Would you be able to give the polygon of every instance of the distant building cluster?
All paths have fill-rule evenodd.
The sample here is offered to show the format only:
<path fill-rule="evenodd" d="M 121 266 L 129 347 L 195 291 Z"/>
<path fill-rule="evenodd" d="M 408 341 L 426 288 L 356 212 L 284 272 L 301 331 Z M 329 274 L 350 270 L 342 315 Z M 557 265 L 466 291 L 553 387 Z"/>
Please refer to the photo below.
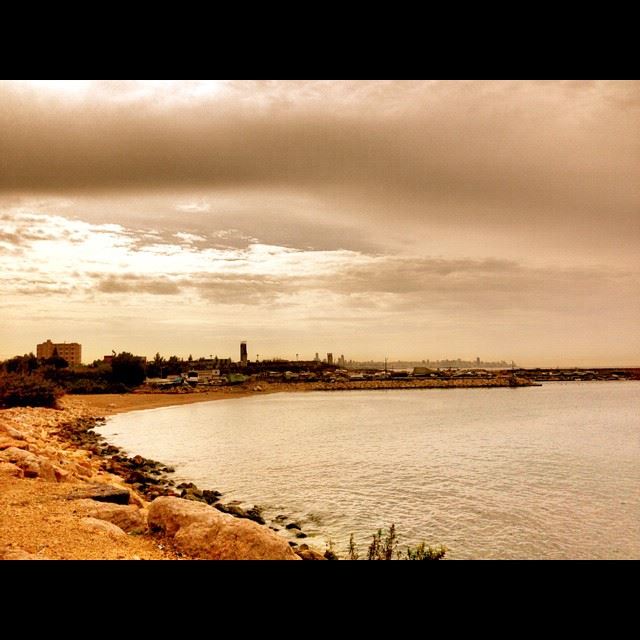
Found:
<path fill-rule="evenodd" d="M 249 361 L 247 341 L 240 342 L 240 360 L 235 364 L 231 358 L 200 359 L 190 364 L 192 369 L 205 370 L 220 372 L 242 372 L 247 375 L 269 372 L 274 375 L 280 375 L 289 369 L 295 376 L 304 371 L 315 376 L 318 371 L 325 368 L 330 371 L 347 370 L 360 376 L 382 370 L 386 373 L 395 371 L 400 375 L 405 375 L 413 368 L 413 375 L 418 377 L 428 375 L 436 377 L 435 371 L 445 367 L 454 369 L 471 368 L 507 368 L 507 362 L 482 362 L 478 356 L 474 361 L 450 360 L 411 362 L 407 361 L 383 362 L 370 361 L 366 362 L 346 360 L 343 353 L 335 359 L 333 352 L 328 352 L 323 360 L 317 351 L 313 360 L 300 361 L 296 353 L 296 362 L 278 358 L 260 361 L 257 356 L 255 362 Z M 37 357 L 42 360 L 57 356 L 67 361 L 70 366 L 81 365 L 81 345 L 77 343 L 54 343 L 50 339 L 37 345 Z M 110 364 L 115 356 L 115 351 L 110 355 L 105 355 L 102 360 L 106 364 Z M 166 364 L 157 374 L 162 376 L 165 369 L 169 368 Z M 148 358 L 139 356 L 145 364 Z M 513 361 L 510 367 L 515 368 Z M 472 375 L 466 371 L 464 375 Z M 218 376 L 210 375 L 213 379 Z"/>
<path fill-rule="evenodd" d="M 430 379 L 449 380 L 462 378 L 491 379 L 509 376 L 514 380 L 518 377 L 534 382 L 610 380 L 640 379 L 640 369 L 624 369 L 600 368 L 591 370 L 577 369 L 527 369 L 516 367 L 515 362 L 483 362 L 478 356 L 472 361 L 455 360 L 389 361 L 386 357 L 384 362 L 346 360 L 344 354 L 334 359 L 334 352 L 327 352 L 323 359 L 318 351 L 312 360 L 300 360 L 297 353 L 295 361 L 277 357 L 249 360 L 247 341 L 241 341 L 239 362 L 228 358 L 200 357 L 195 361 L 190 354 L 188 361 L 173 355 L 166 360 L 158 354 L 150 363 L 145 356 L 133 356 L 144 365 L 148 384 L 153 387 L 163 388 L 183 386 L 215 386 L 223 384 L 240 384 L 249 380 L 277 382 L 328 382 Z M 79 343 L 54 343 L 49 339 L 37 345 L 37 359 L 61 358 L 71 366 L 81 366 L 82 348 Z M 104 356 L 102 362 L 111 365 L 117 356 L 115 350 Z"/>
<path fill-rule="evenodd" d="M 38 359 L 47 359 L 56 356 L 62 358 L 67 361 L 70 366 L 81 365 L 81 345 L 78 343 L 53 343 L 49 338 L 47 341 L 37 345 L 36 354 Z"/>

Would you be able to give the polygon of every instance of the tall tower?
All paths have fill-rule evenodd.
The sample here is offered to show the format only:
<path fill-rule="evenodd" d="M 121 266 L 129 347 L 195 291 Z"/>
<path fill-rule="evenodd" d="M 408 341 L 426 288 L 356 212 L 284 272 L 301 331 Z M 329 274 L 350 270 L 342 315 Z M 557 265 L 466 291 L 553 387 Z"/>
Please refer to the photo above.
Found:
<path fill-rule="evenodd" d="M 329 365 L 333 365 L 333 354 L 331 353 L 327 353 L 327 362 Z"/>
<path fill-rule="evenodd" d="M 240 363 L 242 367 L 246 367 L 247 365 L 248 360 L 247 353 L 247 345 L 246 341 L 242 341 L 240 345 Z"/>

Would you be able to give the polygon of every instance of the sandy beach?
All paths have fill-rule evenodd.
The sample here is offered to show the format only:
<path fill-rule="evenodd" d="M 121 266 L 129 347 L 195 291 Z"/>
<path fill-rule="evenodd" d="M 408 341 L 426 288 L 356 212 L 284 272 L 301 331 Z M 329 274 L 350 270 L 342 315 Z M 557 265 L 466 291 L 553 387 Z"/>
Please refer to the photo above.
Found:
<path fill-rule="evenodd" d="M 245 397 L 259 393 L 244 387 L 226 387 L 218 389 L 188 393 L 173 393 L 169 392 L 155 393 L 105 394 L 93 394 L 65 396 L 64 401 L 66 406 L 74 408 L 87 408 L 93 415 L 105 417 L 111 415 L 125 412 L 201 402 Z"/>

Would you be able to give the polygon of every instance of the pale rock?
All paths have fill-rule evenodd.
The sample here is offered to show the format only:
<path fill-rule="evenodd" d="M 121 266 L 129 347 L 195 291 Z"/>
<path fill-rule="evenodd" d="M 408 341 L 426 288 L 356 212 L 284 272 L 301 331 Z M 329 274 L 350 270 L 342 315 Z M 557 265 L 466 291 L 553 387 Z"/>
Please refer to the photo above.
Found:
<path fill-rule="evenodd" d="M 132 505 L 122 505 L 97 501 L 88 499 L 82 499 L 77 501 L 77 506 L 89 517 L 109 522 L 115 525 L 128 533 L 143 533 L 147 530 L 146 512 Z"/>
<path fill-rule="evenodd" d="M 126 533 L 119 527 L 109 522 L 91 517 L 84 517 L 80 519 L 80 527 L 87 531 L 107 534 L 111 537 L 116 538 L 126 536 Z"/>
<path fill-rule="evenodd" d="M 24 434 L 16 429 L 10 426 L 8 426 L 6 430 L 7 434 L 12 438 L 16 440 L 24 440 L 25 438 Z"/>
<path fill-rule="evenodd" d="M 130 495 L 130 491 L 121 487 L 100 483 L 96 483 L 91 485 L 83 485 L 73 489 L 67 498 L 76 500 L 89 499 L 95 501 L 124 505 L 129 504 Z"/>
<path fill-rule="evenodd" d="M 14 464 L 7 462 L 0 462 L 0 477 L 11 477 L 22 478 L 24 477 L 24 473 L 21 468 Z"/>
<path fill-rule="evenodd" d="M 0 453 L 0 460 L 2 460 L 16 464 L 23 470 L 25 478 L 40 477 L 47 481 L 56 482 L 57 480 L 53 465 L 46 459 L 38 456 L 31 452 L 16 448 L 17 447 L 11 447 Z"/>
<path fill-rule="evenodd" d="M 174 536 L 179 529 L 199 520 L 205 519 L 211 516 L 214 510 L 205 503 L 184 500 L 179 498 L 169 497 L 157 497 L 150 505 L 148 511 L 148 523 L 150 527 L 159 528 L 165 531 L 168 536 Z"/>
<path fill-rule="evenodd" d="M 54 465 L 54 471 L 57 482 L 65 482 L 73 479 L 70 471 L 66 470 Z"/>
<path fill-rule="evenodd" d="M 93 471 L 90 463 L 86 462 L 81 462 L 74 465 L 76 474 L 82 477 L 91 477 Z"/>
<path fill-rule="evenodd" d="M 150 526 L 162 529 L 173 538 L 178 549 L 194 558 L 229 560 L 245 559 L 250 560 L 266 559 L 281 560 L 299 560 L 286 541 L 267 528 L 249 520 L 241 519 L 222 513 L 206 504 L 173 497 L 159 497 L 150 504 L 148 520 Z"/>

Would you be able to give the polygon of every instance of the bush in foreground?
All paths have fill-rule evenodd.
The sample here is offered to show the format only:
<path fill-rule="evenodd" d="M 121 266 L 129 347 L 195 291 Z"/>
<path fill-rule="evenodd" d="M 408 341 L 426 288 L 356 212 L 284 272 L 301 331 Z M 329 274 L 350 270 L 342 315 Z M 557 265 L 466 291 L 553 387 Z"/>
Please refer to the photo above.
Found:
<path fill-rule="evenodd" d="M 447 548 L 441 545 L 432 547 L 423 542 L 413 548 L 407 545 L 406 552 L 404 552 L 398 548 L 398 537 L 396 533 L 395 524 L 392 524 L 386 534 L 381 529 L 374 535 L 371 543 L 368 549 L 366 559 L 371 560 L 439 560 L 445 557 L 447 552 Z M 358 560 L 359 557 L 352 533 L 349 543 L 347 558 L 351 560 Z"/>
<path fill-rule="evenodd" d="M 62 389 L 38 376 L 21 374 L 0 374 L 0 407 L 6 408 L 15 407 L 44 407 L 55 408 L 57 404 L 57 399 L 63 395 Z"/>

